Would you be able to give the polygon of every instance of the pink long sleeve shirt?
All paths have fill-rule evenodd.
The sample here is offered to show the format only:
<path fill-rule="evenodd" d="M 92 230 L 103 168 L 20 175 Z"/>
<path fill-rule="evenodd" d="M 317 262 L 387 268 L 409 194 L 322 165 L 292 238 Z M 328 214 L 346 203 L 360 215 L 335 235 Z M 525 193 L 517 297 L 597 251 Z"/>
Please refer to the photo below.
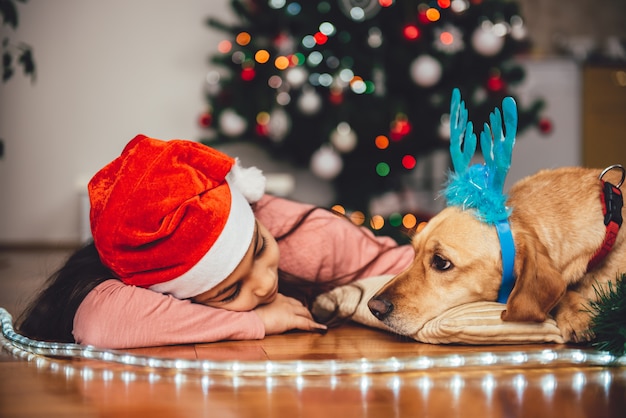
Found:
<path fill-rule="evenodd" d="M 104 282 L 91 291 L 79 306 L 74 319 L 73 335 L 77 343 L 109 348 L 113 349 L 233 340 L 260 339 L 265 337 L 265 331 L 261 319 L 254 311 L 237 312 L 205 306 L 142 288 L 126 285 L 115 278 Z M 280 253 L 279 269 L 297 276 L 321 282 L 336 280 L 338 285 L 367 277 L 385 274 L 397 274 L 409 265 L 414 255 L 412 247 L 408 245 L 398 246 L 393 239 L 385 237 L 374 237 L 369 230 L 355 228 L 350 222 L 327 211 L 317 209 L 294 233 L 278 242 Z M 255 207 L 255 216 L 274 236 L 278 236 L 290 229 L 312 206 L 265 195 Z M 378 258 L 358 275 L 353 273 L 381 254 Z"/>

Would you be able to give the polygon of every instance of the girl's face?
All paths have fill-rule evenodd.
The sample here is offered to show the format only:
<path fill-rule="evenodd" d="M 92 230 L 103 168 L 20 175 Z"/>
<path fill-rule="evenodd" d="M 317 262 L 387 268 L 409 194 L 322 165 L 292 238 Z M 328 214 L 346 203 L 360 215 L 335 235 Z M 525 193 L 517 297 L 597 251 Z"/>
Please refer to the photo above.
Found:
<path fill-rule="evenodd" d="M 278 272 L 279 250 L 276 240 L 262 224 L 257 221 L 250 246 L 243 259 L 232 273 L 217 286 L 192 298 L 194 302 L 214 307 L 235 311 L 249 311 L 261 305 L 268 304 L 274 301 L 278 292 Z"/>

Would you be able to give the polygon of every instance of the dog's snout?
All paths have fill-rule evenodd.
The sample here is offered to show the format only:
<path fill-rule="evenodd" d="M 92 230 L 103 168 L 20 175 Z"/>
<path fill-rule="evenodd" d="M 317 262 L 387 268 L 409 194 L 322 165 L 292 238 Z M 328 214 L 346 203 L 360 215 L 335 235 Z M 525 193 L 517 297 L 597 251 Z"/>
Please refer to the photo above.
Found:
<path fill-rule="evenodd" d="M 377 319 L 382 320 L 384 319 L 393 311 L 394 307 L 392 303 L 385 299 L 372 298 L 368 302 L 368 307 L 372 313 Z"/>

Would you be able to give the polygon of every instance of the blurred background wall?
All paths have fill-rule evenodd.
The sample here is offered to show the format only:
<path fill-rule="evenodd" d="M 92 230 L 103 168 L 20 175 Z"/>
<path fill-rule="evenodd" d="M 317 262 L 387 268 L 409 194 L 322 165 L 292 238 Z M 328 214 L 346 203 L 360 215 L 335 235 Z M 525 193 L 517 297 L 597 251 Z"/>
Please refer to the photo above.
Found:
<path fill-rule="evenodd" d="M 34 50 L 37 72 L 34 82 L 18 73 L 8 82 L 0 85 L 0 137 L 4 144 L 0 160 L 0 246 L 40 245 L 74 245 L 85 236 L 84 193 L 86 182 L 95 172 L 119 154 L 126 143 L 138 132 L 164 139 L 177 138 L 198 139 L 203 135 L 196 119 L 204 104 L 203 81 L 209 67 L 208 58 L 224 35 L 208 28 L 204 21 L 211 15 L 227 21 L 234 19 L 227 0 L 54 0 L 31 0 L 19 7 L 19 28 L 11 37 L 30 44 Z M 582 62 L 590 49 L 604 46 L 612 36 L 626 38 L 626 3 L 622 0 L 553 2 L 537 0 L 520 0 L 533 45 L 532 54 L 521 59 L 529 71 L 520 96 L 543 95 L 548 101 L 547 111 L 555 127 L 547 137 L 531 131 L 519 140 L 509 180 L 519 178 L 540 168 L 582 163 L 584 158 L 581 122 L 583 105 Z M 304 172 L 293 170 L 298 186 L 295 198 L 328 205 L 326 184 Z M 244 149 L 235 149 L 246 165 L 260 164 L 268 172 L 282 172 L 290 169 L 266 156 Z"/>

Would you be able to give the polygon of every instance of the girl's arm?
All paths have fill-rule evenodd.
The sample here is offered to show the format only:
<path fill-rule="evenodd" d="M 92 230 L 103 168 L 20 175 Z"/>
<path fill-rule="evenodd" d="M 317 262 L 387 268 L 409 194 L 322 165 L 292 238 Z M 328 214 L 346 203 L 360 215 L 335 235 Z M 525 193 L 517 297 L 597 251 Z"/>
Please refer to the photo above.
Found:
<path fill-rule="evenodd" d="M 327 210 L 319 209 L 313 211 L 303 222 L 299 223 L 302 216 L 311 210 L 314 206 L 269 196 L 266 196 L 256 204 L 255 215 L 268 229 L 274 236 L 278 237 L 296 226 L 295 230 L 287 237 L 278 241 L 281 255 L 279 265 L 281 270 L 299 277 L 318 282 L 332 282 L 338 285 L 362 278 L 387 274 L 396 274 L 408 267 L 414 256 L 414 249 L 409 245 L 399 245 L 390 237 L 376 237 L 368 228 L 355 226 L 352 222 Z"/>
<path fill-rule="evenodd" d="M 112 279 L 102 283 L 89 293 L 80 305 L 74 318 L 73 334 L 77 343 L 112 349 L 117 349 L 230 340 L 262 339 L 265 335 L 264 325 L 256 312 L 236 312 L 219 309 L 193 303 L 187 300 L 181 300 L 146 289 L 125 285 L 120 281 Z"/>

